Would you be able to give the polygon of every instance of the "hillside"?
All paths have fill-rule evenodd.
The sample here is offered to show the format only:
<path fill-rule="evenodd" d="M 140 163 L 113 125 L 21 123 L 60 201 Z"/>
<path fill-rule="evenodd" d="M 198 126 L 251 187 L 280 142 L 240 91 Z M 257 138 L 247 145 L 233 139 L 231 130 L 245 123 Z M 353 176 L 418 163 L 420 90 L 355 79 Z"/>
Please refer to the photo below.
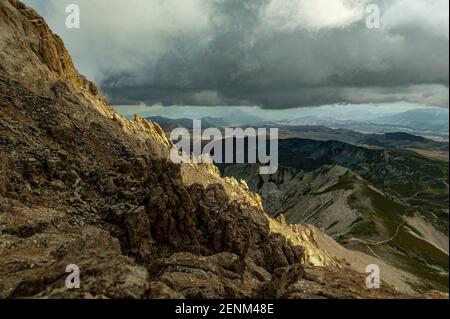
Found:
<path fill-rule="evenodd" d="M 448 162 L 431 159 L 409 150 L 382 150 L 370 149 L 336 141 L 318 141 L 302 139 L 286 139 L 279 142 L 280 165 L 308 171 L 317 169 L 324 165 L 339 165 L 349 169 L 378 188 L 401 199 L 407 204 L 426 209 L 434 213 L 445 221 L 448 217 Z"/>
<path fill-rule="evenodd" d="M 403 204 L 400 200 L 377 189 L 349 170 L 339 166 L 325 166 L 310 172 L 306 172 L 291 168 L 282 168 L 273 176 L 259 176 L 258 165 L 236 165 L 226 167 L 224 174 L 246 180 L 251 190 L 258 192 L 262 197 L 264 206 L 273 217 L 283 213 L 287 222 L 292 224 L 305 223 L 315 225 L 347 248 L 360 251 L 380 259 L 415 276 L 414 284 L 424 289 L 446 289 L 448 280 L 448 223 L 445 224 L 429 212 Z"/>

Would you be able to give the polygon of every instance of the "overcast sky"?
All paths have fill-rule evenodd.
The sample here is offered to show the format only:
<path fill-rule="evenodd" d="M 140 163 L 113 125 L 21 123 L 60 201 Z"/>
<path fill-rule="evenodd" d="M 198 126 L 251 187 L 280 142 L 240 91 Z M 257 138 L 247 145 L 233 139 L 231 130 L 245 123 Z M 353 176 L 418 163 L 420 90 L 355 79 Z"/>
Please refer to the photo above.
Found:
<path fill-rule="evenodd" d="M 449 55 L 449 0 L 441 0 L 235 0 L 25 0 L 45 17 L 55 32 L 62 36 L 80 71 L 100 85 L 112 103 L 129 104 L 140 103 L 170 105 L 254 105 L 269 108 L 284 108 L 342 103 L 363 104 L 405 101 L 419 104 L 448 107 Z M 65 25 L 65 6 L 70 3 L 79 4 L 81 11 L 81 29 L 67 29 Z M 381 29 L 367 29 L 365 9 L 369 2 L 378 4 L 381 9 Z"/>

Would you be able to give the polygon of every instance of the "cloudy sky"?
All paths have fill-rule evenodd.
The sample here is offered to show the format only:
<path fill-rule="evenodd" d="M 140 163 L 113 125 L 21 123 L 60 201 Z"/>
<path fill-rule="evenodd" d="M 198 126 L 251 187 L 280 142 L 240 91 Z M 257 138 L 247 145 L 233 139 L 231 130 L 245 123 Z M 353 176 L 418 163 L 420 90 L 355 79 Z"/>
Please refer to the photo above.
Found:
<path fill-rule="evenodd" d="M 113 104 L 125 104 L 200 105 L 204 106 L 237 105 L 259 106 L 273 109 L 346 103 L 354 104 L 389 103 L 402 101 L 424 105 L 448 107 L 449 55 L 449 0 L 170 0 L 25 0 L 45 17 L 55 32 L 62 36 L 80 71 L 100 85 Z M 65 7 L 71 3 L 79 4 L 81 12 L 81 29 L 67 29 Z M 381 29 L 367 29 L 365 9 L 369 3 L 379 5 L 381 12 Z"/>

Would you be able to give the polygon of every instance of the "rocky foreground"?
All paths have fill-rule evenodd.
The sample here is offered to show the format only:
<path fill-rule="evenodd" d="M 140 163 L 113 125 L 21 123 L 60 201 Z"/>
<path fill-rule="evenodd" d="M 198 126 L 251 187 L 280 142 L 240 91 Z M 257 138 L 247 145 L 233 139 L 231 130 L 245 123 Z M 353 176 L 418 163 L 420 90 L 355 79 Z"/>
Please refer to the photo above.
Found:
<path fill-rule="evenodd" d="M 96 87 L 77 72 L 60 38 L 53 34 L 42 18 L 34 11 L 16 0 L 0 0 L 0 298 L 410 298 L 435 298 L 448 296 L 437 292 L 422 295 L 400 292 L 384 281 L 379 289 L 366 289 L 364 274 L 352 262 L 336 256 L 319 247 L 318 240 L 324 236 L 312 227 L 298 225 L 287 226 L 282 218 L 274 221 L 264 212 L 259 196 L 249 191 L 247 185 L 232 178 L 222 179 L 214 166 L 193 164 L 175 165 L 167 160 L 171 144 L 158 125 L 137 117 L 134 122 L 126 120 L 112 110 Z M 66 267 L 69 263 L 78 265 L 81 271 L 81 288 L 69 290 L 65 287 Z"/>

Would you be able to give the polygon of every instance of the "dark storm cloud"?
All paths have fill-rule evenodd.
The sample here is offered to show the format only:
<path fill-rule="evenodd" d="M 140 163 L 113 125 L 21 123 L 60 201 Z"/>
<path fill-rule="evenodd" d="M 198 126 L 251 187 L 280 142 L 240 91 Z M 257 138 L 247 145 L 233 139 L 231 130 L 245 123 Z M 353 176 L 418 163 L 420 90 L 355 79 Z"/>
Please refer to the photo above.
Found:
<path fill-rule="evenodd" d="M 360 0 L 262 0 L 246 1 L 236 0 L 136 1 L 133 8 L 124 10 L 122 1 L 96 1 L 87 14 L 87 0 L 78 0 L 82 10 L 82 36 L 61 29 L 64 39 L 74 47 L 75 58 L 80 67 L 99 82 L 113 103 L 161 103 L 165 105 L 256 105 L 268 108 L 282 108 L 340 103 L 376 103 L 402 101 L 431 105 L 448 106 L 448 0 L 416 0 L 370 1 L 380 4 L 382 16 L 382 29 L 370 29 L 366 27 L 364 9 L 368 1 Z M 93 15 L 91 10 L 105 11 L 107 6 L 108 16 Z M 53 9 L 61 7 L 64 1 L 55 2 Z"/>

